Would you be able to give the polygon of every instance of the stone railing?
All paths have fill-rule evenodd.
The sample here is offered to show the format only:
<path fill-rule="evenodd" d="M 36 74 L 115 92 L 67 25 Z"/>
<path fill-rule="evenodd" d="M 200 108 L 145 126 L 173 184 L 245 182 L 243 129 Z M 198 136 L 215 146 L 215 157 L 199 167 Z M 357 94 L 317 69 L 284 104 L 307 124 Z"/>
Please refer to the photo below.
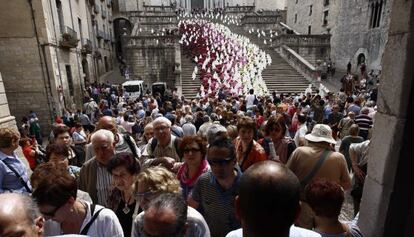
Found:
<path fill-rule="evenodd" d="M 255 8 L 255 6 L 244 6 L 237 5 L 233 6 L 227 6 L 224 8 L 224 12 L 227 13 L 242 13 L 253 12 Z"/>
<path fill-rule="evenodd" d="M 246 16 L 242 17 L 241 22 L 243 24 L 277 24 L 279 21 L 279 16 L 269 15 L 244 15 Z"/>
<path fill-rule="evenodd" d="M 279 46 L 285 45 L 291 47 L 329 47 L 330 45 L 330 39 L 331 35 L 301 35 L 287 34 L 283 34 L 272 38 L 272 41 L 271 46 L 276 47 L 281 47 Z"/>
<path fill-rule="evenodd" d="M 176 43 L 178 43 L 179 36 L 177 35 L 173 35 L 155 36 L 141 35 L 139 36 L 123 36 L 123 41 L 127 43 L 126 44 L 125 48 L 136 48 L 140 49 L 151 48 L 167 48 L 174 47 Z"/>
<path fill-rule="evenodd" d="M 176 10 L 174 6 L 155 5 L 145 5 L 144 3 L 143 7 L 145 12 L 175 12 Z"/>
<path fill-rule="evenodd" d="M 312 82 L 316 82 L 317 78 L 317 69 L 305 59 L 298 54 L 293 50 L 287 46 L 286 45 L 282 45 L 282 46 L 276 49 L 276 50 L 280 55 L 283 58 L 293 67 L 305 77 L 308 81 Z"/>

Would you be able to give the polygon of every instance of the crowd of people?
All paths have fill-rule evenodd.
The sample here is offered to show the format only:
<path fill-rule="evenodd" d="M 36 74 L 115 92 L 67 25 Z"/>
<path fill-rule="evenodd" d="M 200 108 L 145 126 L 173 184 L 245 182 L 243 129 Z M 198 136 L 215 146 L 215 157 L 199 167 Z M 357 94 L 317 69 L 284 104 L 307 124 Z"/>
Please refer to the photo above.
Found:
<path fill-rule="evenodd" d="M 351 95 L 342 100 L 342 91 L 337 94 L 330 93 L 323 97 L 316 92 L 301 96 L 279 95 L 275 93 L 265 96 L 256 95 L 252 88 L 246 96 L 238 96 L 222 90 L 223 96 L 211 96 L 190 100 L 180 98 L 174 93 L 164 96 L 147 94 L 133 101 L 125 99 L 120 91 L 109 85 L 92 86 L 83 108 L 55 119 L 47 147 L 43 149 L 31 127 L 37 117 L 33 111 L 29 117 L 33 121 L 23 125 L 28 133 L 10 128 L 0 128 L 0 193 L 10 192 L 24 194 L 0 194 L 0 227 L 17 220 L 11 218 L 7 223 L 6 213 L 32 212 L 27 223 L 38 228 L 30 228 L 41 236 L 55 236 L 66 234 L 97 236 L 268 236 L 278 233 L 283 236 L 362 236 L 355 222 L 344 222 L 338 219 L 346 193 L 350 190 L 354 200 L 354 210 L 357 217 L 367 162 L 366 156 L 375 113 L 374 102 L 367 96 Z M 25 165 L 15 152 L 20 144 L 33 173 L 29 176 Z M 342 141 L 338 153 L 335 149 L 335 144 Z M 9 203 L 21 203 L 10 209 Z M 12 227 L 0 228 L 4 232 Z M 354 173 L 352 181 L 350 172 Z"/>
<path fill-rule="evenodd" d="M 225 18 L 217 13 L 196 13 L 200 18 L 180 20 L 179 27 L 182 37 L 180 42 L 196 64 L 192 78 L 200 77 L 201 87 L 196 100 L 177 96 L 176 90 L 167 91 L 164 95 L 147 92 L 133 101 L 115 86 L 107 84 L 92 84 L 86 88 L 83 107 L 73 111 L 68 109 L 55 118 L 46 142 L 43 138 L 37 115 L 32 111 L 22 119 L 19 131 L 9 128 L 0 128 L 0 236 L 48 236 L 77 235 L 98 237 L 183 236 L 193 237 L 320 236 L 362 236 L 356 223 L 368 164 L 367 156 L 376 110 L 376 79 L 373 73 L 366 73 L 365 69 L 358 78 L 349 71 L 342 81 L 343 87 L 337 94 L 308 90 L 300 95 L 269 93 L 261 75 L 262 70 L 272 62 L 270 56 L 242 36 L 234 34 L 225 26 L 201 18 L 216 18 L 236 24 L 236 19 Z M 338 219 L 348 192 L 353 198 L 355 219 L 346 221 Z M 15 153 L 20 145 L 29 167 Z"/>
<path fill-rule="evenodd" d="M 251 87 L 255 90 L 257 95 L 263 95 L 268 94 L 268 90 L 262 78 L 262 71 L 272 62 L 271 57 L 262 50 L 256 45 L 251 43 L 249 39 L 243 36 L 232 33 L 228 27 L 222 24 L 214 23 L 204 19 L 190 19 L 180 21 L 178 26 L 182 35 L 180 42 L 188 54 L 189 57 L 193 58 L 196 65 L 193 72 L 193 81 L 199 74 L 201 85 L 199 97 L 204 97 L 217 94 L 220 89 L 232 95 L 246 94 Z"/>

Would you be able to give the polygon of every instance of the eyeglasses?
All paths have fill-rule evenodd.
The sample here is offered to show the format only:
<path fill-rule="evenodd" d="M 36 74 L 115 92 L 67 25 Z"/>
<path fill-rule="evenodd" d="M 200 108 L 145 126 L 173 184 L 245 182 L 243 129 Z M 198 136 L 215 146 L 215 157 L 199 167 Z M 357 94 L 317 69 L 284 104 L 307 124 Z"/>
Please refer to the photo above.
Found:
<path fill-rule="evenodd" d="M 187 148 L 183 150 L 183 153 L 186 154 L 187 153 L 188 155 L 189 152 L 194 153 L 201 151 L 200 149 L 194 148 Z"/>
<path fill-rule="evenodd" d="M 214 165 L 224 166 L 229 164 L 235 159 L 232 157 L 227 157 L 227 158 L 216 160 L 209 159 L 207 160 L 210 166 L 216 166 Z"/>

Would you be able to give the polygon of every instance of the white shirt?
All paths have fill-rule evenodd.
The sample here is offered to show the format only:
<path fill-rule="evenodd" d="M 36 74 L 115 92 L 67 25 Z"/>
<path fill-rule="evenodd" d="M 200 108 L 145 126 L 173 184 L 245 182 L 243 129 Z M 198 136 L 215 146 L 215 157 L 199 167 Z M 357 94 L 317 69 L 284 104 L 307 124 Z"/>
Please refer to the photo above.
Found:
<path fill-rule="evenodd" d="M 293 225 L 290 228 L 290 230 L 289 237 L 321 237 L 321 235 L 313 231 L 298 227 L 297 227 Z M 239 229 L 232 231 L 225 236 L 227 237 L 243 237 L 243 231 L 241 227 L 240 229 Z"/>
<path fill-rule="evenodd" d="M 94 237 L 123 237 L 123 231 L 119 221 L 117 217 L 113 211 L 107 208 L 105 208 L 100 212 L 98 216 L 90 227 L 87 233 L 87 236 Z M 45 221 L 44 236 L 54 236 L 62 234 L 62 230 L 59 223 L 52 220 Z M 86 216 L 82 223 L 81 230 L 88 224 L 92 217 L 91 212 L 90 203 L 84 202 L 87 206 L 87 210 Z M 95 213 L 105 207 L 103 207 L 96 204 L 94 213 Z"/>
<path fill-rule="evenodd" d="M 304 138 L 308 130 L 307 125 L 306 127 L 306 123 L 305 123 L 301 125 L 300 125 L 299 129 L 296 132 L 293 140 L 294 140 L 296 147 L 299 147 L 299 142 L 300 138 Z"/>
<path fill-rule="evenodd" d="M 253 94 L 249 94 L 245 97 L 246 101 L 246 108 L 250 108 L 253 107 L 255 98 L 255 95 Z"/>

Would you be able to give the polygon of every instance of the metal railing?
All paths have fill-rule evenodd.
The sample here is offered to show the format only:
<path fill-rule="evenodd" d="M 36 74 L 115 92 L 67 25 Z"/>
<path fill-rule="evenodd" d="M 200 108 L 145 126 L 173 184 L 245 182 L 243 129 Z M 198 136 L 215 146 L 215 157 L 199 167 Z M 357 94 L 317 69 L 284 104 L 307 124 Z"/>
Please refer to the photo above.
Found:
<path fill-rule="evenodd" d="M 81 52 L 85 54 L 89 54 L 92 53 L 93 46 L 92 48 L 92 43 L 89 39 L 85 38 L 82 38 L 81 42 L 82 46 Z"/>
<path fill-rule="evenodd" d="M 77 32 L 71 28 L 67 26 L 66 25 L 63 29 L 63 30 L 62 34 L 64 38 L 69 38 L 78 40 L 77 39 Z"/>
<path fill-rule="evenodd" d="M 79 40 L 77 34 L 77 32 L 71 28 L 67 26 L 66 25 L 63 29 L 62 27 L 62 35 L 60 42 L 60 46 L 64 48 L 76 48 L 78 45 Z"/>

